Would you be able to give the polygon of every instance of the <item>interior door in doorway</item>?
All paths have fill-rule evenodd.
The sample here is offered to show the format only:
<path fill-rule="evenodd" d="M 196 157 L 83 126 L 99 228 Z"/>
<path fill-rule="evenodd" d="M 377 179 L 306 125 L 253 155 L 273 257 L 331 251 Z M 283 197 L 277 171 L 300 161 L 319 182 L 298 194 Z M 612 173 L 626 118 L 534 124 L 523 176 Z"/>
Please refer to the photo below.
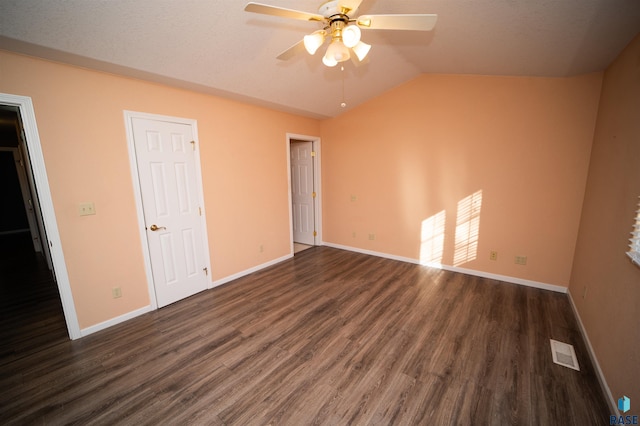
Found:
<path fill-rule="evenodd" d="M 142 118 L 132 118 L 132 127 L 147 239 L 154 285 L 158 307 L 162 307 L 192 295 L 207 288 L 207 263 L 205 257 L 204 225 L 201 219 L 198 202 L 199 184 L 196 174 L 196 164 L 194 134 L 193 128 L 189 124 Z"/>
<path fill-rule="evenodd" d="M 291 177 L 293 228 L 293 241 L 299 243 L 311 245 L 315 245 L 315 208 L 314 204 L 315 200 L 314 183 L 313 146 L 311 141 L 292 141 L 290 145 L 291 161 Z"/>
<path fill-rule="evenodd" d="M 3 166 L 14 170 L 3 170 L 9 180 L 2 182 L 5 190 L 4 194 L 11 197 L 7 200 L 8 204 L 8 208 L 7 212 L 15 212 L 6 217 L 10 222 L 5 224 L 12 230 L 8 232 L 22 232 L 27 229 L 16 229 L 23 224 L 23 218 L 25 218 L 28 226 L 31 237 L 34 250 L 37 253 L 42 252 L 42 246 L 37 226 L 35 214 L 33 207 L 33 202 L 30 192 L 23 163 L 18 148 L 0 147 L 0 152 L 3 156 Z M 14 202 L 18 200 L 12 196 L 20 193 L 21 197 L 22 205 Z M 13 185 L 14 181 L 18 185 Z M 12 191 L 17 189 L 17 193 Z M 11 173 L 15 170 L 15 174 Z"/>
<path fill-rule="evenodd" d="M 49 270 L 53 271 L 53 262 L 50 248 L 46 241 L 48 241 L 40 204 L 39 197 L 37 193 L 37 189 L 35 183 L 31 161 L 27 153 L 25 140 L 24 131 L 20 132 L 21 141 L 19 147 L 19 155 L 24 165 L 24 170 L 27 179 L 31 197 L 30 200 L 32 209 L 35 215 L 37 228 L 40 238 L 42 251 L 45 257 Z"/>

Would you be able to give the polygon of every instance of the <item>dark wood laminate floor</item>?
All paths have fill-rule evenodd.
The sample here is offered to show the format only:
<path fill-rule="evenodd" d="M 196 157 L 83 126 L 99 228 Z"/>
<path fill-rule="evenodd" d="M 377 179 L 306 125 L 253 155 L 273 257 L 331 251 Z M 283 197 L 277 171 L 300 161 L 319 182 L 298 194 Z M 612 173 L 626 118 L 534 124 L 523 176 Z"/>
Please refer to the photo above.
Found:
<path fill-rule="evenodd" d="M 69 340 L 57 287 L 42 255 L 35 253 L 29 232 L 0 236 L 0 366 L 19 358 L 40 350 Z"/>
<path fill-rule="evenodd" d="M 323 247 L 313 247 L 280 264 L 77 341 L 64 341 L 18 356 L 3 348 L 0 363 L 0 417 L 4 424 L 212 424 L 305 424 L 509 425 L 582 425 L 608 424 L 608 410 L 565 295 Z M 582 370 L 578 372 L 551 363 L 549 338 L 574 344 Z"/>

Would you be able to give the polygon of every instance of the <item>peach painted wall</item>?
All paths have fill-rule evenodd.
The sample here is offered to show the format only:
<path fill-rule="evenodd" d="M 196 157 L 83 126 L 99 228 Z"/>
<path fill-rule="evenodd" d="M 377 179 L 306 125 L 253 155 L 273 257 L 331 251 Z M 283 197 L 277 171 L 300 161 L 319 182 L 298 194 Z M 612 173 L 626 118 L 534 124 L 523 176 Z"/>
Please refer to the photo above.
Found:
<path fill-rule="evenodd" d="M 128 110 L 196 119 L 198 124 L 212 271 L 212 280 L 220 279 L 289 254 L 290 242 L 286 146 L 286 132 L 318 136 L 320 128 L 318 121 L 188 91 L 63 65 L 0 51 L 0 92 L 32 97 L 56 215 L 80 327 L 85 328 L 149 305 L 141 242 L 139 237 L 123 112 Z M 83 217 L 78 216 L 78 202 L 95 201 L 97 215 Z M 111 287 L 121 286 L 123 297 L 118 299 L 111 298 Z M 264 244 L 264 253 L 258 250 Z"/>
<path fill-rule="evenodd" d="M 331 243 L 403 257 L 560 286 L 568 286 L 578 228 L 600 91 L 602 73 L 569 78 L 500 77 L 449 75 L 423 75 L 347 113 L 322 123 L 323 153 L 323 224 L 324 240 Z M 480 214 L 476 221 L 466 222 L 465 203 L 475 195 L 475 202 L 481 198 Z M 469 232 L 456 234 L 459 219 L 461 232 L 465 223 L 479 224 L 477 240 Z M 527 266 L 515 265 L 514 258 L 527 255 Z M 492 250 L 498 251 L 498 260 L 488 260 Z M 433 225 L 444 217 L 442 232 Z"/>
<path fill-rule="evenodd" d="M 639 414 L 640 390 L 640 268 L 632 264 L 626 254 L 640 191 L 640 38 L 639 34 L 605 72 L 582 217 L 569 290 L 615 401 L 623 395 L 631 397 L 633 414 Z"/>

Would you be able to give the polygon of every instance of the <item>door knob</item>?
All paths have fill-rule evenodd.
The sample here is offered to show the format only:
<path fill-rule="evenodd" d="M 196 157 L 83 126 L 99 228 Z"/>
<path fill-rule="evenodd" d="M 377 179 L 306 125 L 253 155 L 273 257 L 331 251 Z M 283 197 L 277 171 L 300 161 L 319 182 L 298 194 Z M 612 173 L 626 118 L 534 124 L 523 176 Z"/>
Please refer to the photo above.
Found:
<path fill-rule="evenodd" d="M 157 225 L 153 224 L 150 226 L 150 230 L 153 231 L 164 230 L 162 229 L 166 230 L 166 227 L 158 227 Z"/>

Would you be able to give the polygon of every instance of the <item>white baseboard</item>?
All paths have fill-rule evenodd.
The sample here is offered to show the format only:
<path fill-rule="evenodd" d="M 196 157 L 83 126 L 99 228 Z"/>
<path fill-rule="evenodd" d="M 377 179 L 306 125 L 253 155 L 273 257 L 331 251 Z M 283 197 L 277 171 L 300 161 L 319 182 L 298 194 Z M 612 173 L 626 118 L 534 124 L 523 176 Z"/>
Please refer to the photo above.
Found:
<path fill-rule="evenodd" d="M 475 270 L 443 265 L 427 265 L 427 266 L 439 268 L 444 270 L 466 274 L 515 284 L 563 293 L 567 293 L 567 287 L 550 284 L 508 276 L 489 273 Z M 404 257 L 347 246 L 332 243 L 324 242 L 324 246 L 371 255 L 415 264 L 420 264 L 418 259 Z"/>
<path fill-rule="evenodd" d="M 231 275 L 217 280 L 212 282 L 211 287 L 212 288 L 222 285 L 247 275 L 289 259 L 293 257 L 293 254 L 286 255 L 256 266 L 237 273 Z"/>
<path fill-rule="evenodd" d="M 415 264 L 419 264 L 419 260 L 385 253 L 384 253 L 363 249 L 349 246 L 332 243 L 328 242 L 324 242 L 323 245 L 325 246 L 339 249 L 349 251 L 390 259 Z"/>
<path fill-rule="evenodd" d="M 96 332 L 100 331 L 128 320 L 144 314 L 153 310 L 150 305 L 149 305 L 142 308 L 129 312 L 125 314 L 100 323 L 80 330 L 81 337 L 84 337 Z"/>
<path fill-rule="evenodd" d="M 481 277 L 530 287 L 542 289 L 562 293 L 567 293 L 567 287 L 535 281 L 523 279 L 515 277 L 489 273 L 481 271 L 442 265 L 441 268 L 447 270 Z"/>
<path fill-rule="evenodd" d="M 432 266 L 437 267 L 445 270 L 467 274 L 521 285 L 559 292 L 563 293 L 567 293 L 567 288 L 560 286 L 512 277 L 494 274 L 468 269 L 454 267 L 443 265 Z M 153 308 L 149 305 L 103 322 L 80 330 L 81 337 L 91 334 L 136 317 L 153 310 Z M 286 255 L 245 270 L 211 282 L 210 289 L 230 282 L 273 265 L 280 263 L 293 257 L 293 252 Z M 337 244 L 322 241 L 322 245 L 335 248 L 380 257 L 415 264 L 419 264 L 419 260 L 410 258 Z M 582 326 L 574 306 L 574 312 L 575 312 L 581 327 Z M 607 387 L 608 395 L 611 399 L 611 395 Z M 583 330 L 587 343 L 588 341 Z M 598 366 L 598 371 L 601 373 Z"/>
<path fill-rule="evenodd" d="M 80 330 L 80 337 L 84 337 L 94 333 L 105 329 L 154 310 L 152 306 L 149 305 L 142 308 L 129 312 L 125 314 L 100 323 Z M 224 278 L 211 282 L 209 289 L 229 282 L 244 276 L 294 257 L 292 253 L 248 269 Z"/>
<path fill-rule="evenodd" d="M 607 383 L 592 346 L 580 316 L 574 302 L 570 291 L 567 291 L 568 296 L 574 315 L 577 320 L 582 336 L 586 344 L 589 356 L 596 370 L 596 374 L 601 387 L 607 398 L 612 413 L 619 413 L 616 402 Z"/>

